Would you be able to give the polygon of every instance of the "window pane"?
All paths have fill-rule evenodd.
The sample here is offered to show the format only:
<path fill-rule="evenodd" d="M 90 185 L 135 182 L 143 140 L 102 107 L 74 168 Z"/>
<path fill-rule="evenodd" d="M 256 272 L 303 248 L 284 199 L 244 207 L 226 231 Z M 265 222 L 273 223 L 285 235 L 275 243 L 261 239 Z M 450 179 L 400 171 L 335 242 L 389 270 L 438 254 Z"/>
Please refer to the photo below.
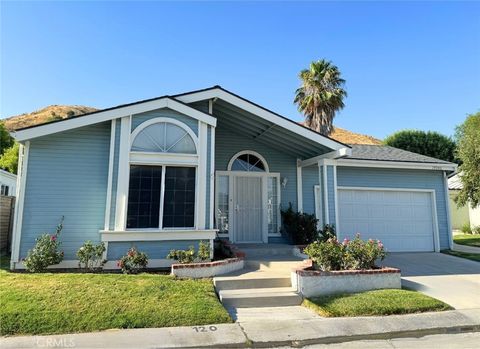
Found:
<path fill-rule="evenodd" d="M 233 163 L 231 169 L 234 171 L 244 171 L 261 172 L 265 172 L 265 167 L 263 162 L 257 156 L 250 154 L 243 154 L 236 158 Z"/>
<path fill-rule="evenodd" d="M 162 122 L 150 125 L 143 129 L 135 138 L 131 148 L 132 151 L 152 152 L 169 153 L 175 153 L 196 154 L 196 148 L 193 140 L 189 134 L 182 128 L 170 123 Z"/>
<path fill-rule="evenodd" d="M 195 197 L 195 168 L 191 167 L 167 167 L 165 175 L 165 191 L 164 202 L 163 227 L 194 227 Z"/>
<path fill-rule="evenodd" d="M 216 194 L 217 206 L 216 217 L 215 215 L 216 223 L 216 228 L 219 229 L 219 233 L 228 233 L 229 225 L 228 219 L 229 211 L 229 176 L 219 176 L 217 182 Z"/>
<path fill-rule="evenodd" d="M 155 166 L 131 166 L 130 171 L 129 192 L 127 214 L 127 228 L 159 228 L 159 223 L 160 196 L 161 188 L 161 182 L 162 168 Z"/>
<path fill-rule="evenodd" d="M 278 233 L 278 225 L 279 203 L 278 194 L 277 177 L 268 177 L 267 199 L 268 219 L 268 233 Z"/>

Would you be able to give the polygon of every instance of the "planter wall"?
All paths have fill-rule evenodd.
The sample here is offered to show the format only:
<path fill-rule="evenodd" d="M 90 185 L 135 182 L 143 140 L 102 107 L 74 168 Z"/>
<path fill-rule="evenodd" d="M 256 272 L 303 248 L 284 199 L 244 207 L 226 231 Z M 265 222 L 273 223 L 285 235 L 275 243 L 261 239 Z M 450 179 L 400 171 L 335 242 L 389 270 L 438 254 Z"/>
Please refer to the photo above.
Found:
<path fill-rule="evenodd" d="M 358 270 L 336 271 L 327 272 L 314 270 L 311 267 L 311 261 L 306 261 L 302 267 L 292 270 L 291 276 L 292 280 L 292 287 L 305 297 L 315 297 L 338 293 L 355 293 L 378 289 L 397 289 L 401 288 L 401 274 L 399 269 L 386 267 L 378 269 L 368 270 Z"/>
<path fill-rule="evenodd" d="M 192 278 L 202 278 L 211 277 L 228 273 L 245 268 L 244 267 L 244 262 L 243 258 L 236 257 L 218 261 L 201 263 L 181 264 L 172 264 L 171 269 L 171 273 L 177 277 Z"/>

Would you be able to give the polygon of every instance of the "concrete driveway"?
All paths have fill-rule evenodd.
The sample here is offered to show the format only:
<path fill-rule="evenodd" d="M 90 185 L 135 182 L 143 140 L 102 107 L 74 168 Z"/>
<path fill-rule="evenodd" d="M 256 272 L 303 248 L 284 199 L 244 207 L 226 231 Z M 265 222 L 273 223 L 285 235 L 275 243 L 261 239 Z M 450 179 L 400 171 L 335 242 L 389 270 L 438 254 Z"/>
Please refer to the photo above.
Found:
<path fill-rule="evenodd" d="M 440 253 L 390 253 L 382 263 L 383 265 L 395 267 L 401 269 L 402 279 L 402 285 L 409 288 L 416 290 L 443 301 L 448 304 L 457 309 L 469 309 L 476 308 L 480 309 L 480 263 Z"/>

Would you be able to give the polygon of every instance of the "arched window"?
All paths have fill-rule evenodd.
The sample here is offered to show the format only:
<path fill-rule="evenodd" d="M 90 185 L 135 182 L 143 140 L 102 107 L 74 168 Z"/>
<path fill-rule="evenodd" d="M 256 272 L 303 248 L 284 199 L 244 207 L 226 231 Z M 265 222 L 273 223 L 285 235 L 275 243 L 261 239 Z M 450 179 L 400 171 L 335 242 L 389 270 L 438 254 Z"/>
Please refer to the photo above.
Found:
<path fill-rule="evenodd" d="M 228 170 L 233 171 L 261 172 L 269 172 L 268 165 L 263 157 L 259 154 L 255 152 L 251 151 L 245 151 L 235 154 L 230 161 L 228 166 Z"/>
<path fill-rule="evenodd" d="M 170 122 L 156 122 L 141 129 L 136 135 L 131 146 L 131 151 L 144 152 L 169 153 L 197 154 L 195 142 L 192 137 L 186 129 Z"/>

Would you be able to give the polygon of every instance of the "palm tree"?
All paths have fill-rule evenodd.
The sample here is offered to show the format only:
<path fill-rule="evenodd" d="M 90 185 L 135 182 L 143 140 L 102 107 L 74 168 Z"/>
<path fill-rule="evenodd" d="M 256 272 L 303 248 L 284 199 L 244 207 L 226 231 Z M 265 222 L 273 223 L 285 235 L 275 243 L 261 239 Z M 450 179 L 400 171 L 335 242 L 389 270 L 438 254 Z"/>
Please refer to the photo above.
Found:
<path fill-rule="evenodd" d="M 344 107 L 343 99 L 347 96 L 347 92 L 342 88 L 346 81 L 341 78 L 339 69 L 329 61 L 322 59 L 311 63 L 309 69 L 302 70 L 299 75 L 302 83 L 301 87 L 297 89 L 294 101 L 298 106 L 298 110 L 305 115 L 305 125 L 322 134 L 327 136 L 333 131 L 333 121 L 336 112 Z"/>

